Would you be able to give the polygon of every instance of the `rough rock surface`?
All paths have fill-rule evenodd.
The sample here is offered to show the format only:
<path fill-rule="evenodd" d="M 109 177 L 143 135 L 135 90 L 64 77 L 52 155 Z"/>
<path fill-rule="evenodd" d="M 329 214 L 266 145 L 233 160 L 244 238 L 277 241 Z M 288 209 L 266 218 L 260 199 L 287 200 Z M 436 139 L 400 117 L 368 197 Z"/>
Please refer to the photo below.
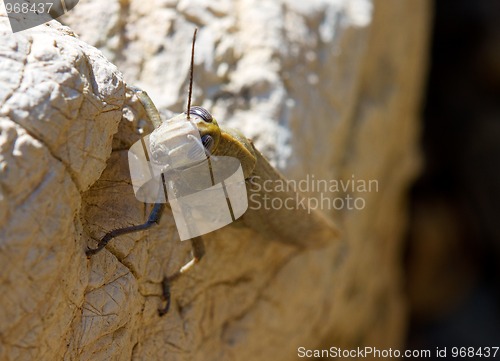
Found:
<path fill-rule="evenodd" d="M 0 16 L 0 263 L 2 267 L 0 274 L 1 301 L 0 330 L 1 338 L 0 359 L 57 359 L 58 355 L 72 354 L 71 348 L 86 341 L 80 336 L 92 321 L 81 313 L 92 294 L 85 292 L 89 282 L 89 267 L 83 253 L 82 226 L 79 217 L 81 210 L 81 194 L 100 178 L 111 152 L 113 135 L 117 130 L 125 97 L 125 89 L 121 74 L 95 49 L 74 37 L 68 28 L 55 24 L 12 35 L 7 17 Z"/>
<path fill-rule="evenodd" d="M 188 258 L 189 244 L 179 242 L 171 212 L 166 212 L 158 228 L 113 240 L 108 248 L 88 261 L 83 250 L 110 229 L 143 222 L 150 208 L 134 199 L 127 169 L 127 148 L 140 137 L 136 129 L 150 130 L 134 97 L 126 96 L 121 74 L 96 51 L 55 22 L 12 36 L 6 19 L 0 16 L 0 253 L 2 268 L 0 275 L 0 359 L 153 360 L 286 360 L 296 358 L 298 347 L 403 347 L 405 326 L 405 306 L 401 273 L 401 240 L 406 220 L 404 191 L 417 170 L 417 113 L 425 63 L 429 10 L 426 1 L 399 0 L 279 1 L 106 1 L 81 2 L 64 20 L 85 41 L 97 47 L 124 73 L 127 83 L 144 87 L 164 113 L 181 111 L 185 104 L 191 34 L 195 25 L 200 28 L 196 54 L 194 103 L 208 107 L 221 123 L 240 128 L 289 179 L 340 179 L 377 180 L 378 192 L 351 188 L 323 195 L 330 198 L 363 197 L 364 210 L 322 210 L 341 227 L 341 243 L 317 250 L 299 249 L 235 224 L 206 236 L 207 255 L 198 266 L 174 284 L 172 311 L 159 319 L 161 277 L 175 272 Z M 320 199 L 320 192 L 305 189 L 310 197 Z"/>

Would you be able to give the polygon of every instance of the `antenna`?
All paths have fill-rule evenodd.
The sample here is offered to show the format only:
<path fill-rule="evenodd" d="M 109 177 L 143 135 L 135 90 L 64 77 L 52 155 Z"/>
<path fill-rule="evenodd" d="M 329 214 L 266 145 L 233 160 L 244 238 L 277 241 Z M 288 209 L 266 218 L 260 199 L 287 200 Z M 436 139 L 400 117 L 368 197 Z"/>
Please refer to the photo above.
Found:
<path fill-rule="evenodd" d="M 198 28 L 195 28 L 193 36 L 192 45 L 191 58 L 190 73 L 189 90 L 188 94 L 187 115 L 187 119 L 190 119 L 190 112 L 191 104 L 192 92 L 193 78 L 194 58 L 194 53 L 196 38 Z"/>

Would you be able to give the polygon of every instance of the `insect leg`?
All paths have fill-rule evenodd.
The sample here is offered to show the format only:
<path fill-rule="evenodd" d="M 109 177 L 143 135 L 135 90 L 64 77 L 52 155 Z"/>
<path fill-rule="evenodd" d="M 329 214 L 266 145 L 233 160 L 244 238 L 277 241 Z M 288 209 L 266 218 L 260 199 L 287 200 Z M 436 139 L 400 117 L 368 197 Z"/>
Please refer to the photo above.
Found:
<path fill-rule="evenodd" d="M 97 247 L 94 249 L 88 248 L 85 254 L 89 257 L 101 251 L 112 239 L 121 235 L 135 232 L 145 230 L 158 223 L 163 212 L 165 205 L 164 203 L 155 203 L 155 204 L 146 222 L 142 224 L 138 225 L 121 228 L 108 232 L 99 242 Z M 127 86 L 137 97 L 144 108 L 147 115 L 156 129 L 161 123 L 161 118 L 157 109 L 153 102 L 147 93 L 138 87 L 132 86 Z M 163 184 L 165 184 L 164 176 L 162 175 Z"/>
<path fill-rule="evenodd" d="M 172 281 L 174 277 L 176 278 L 180 275 L 186 272 L 190 269 L 201 260 L 205 253 L 205 248 L 204 243 L 202 238 L 198 236 L 191 239 L 192 251 L 192 259 L 181 268 L 176 274 L 172 275 L 169 279 Z"/>
<path fill-rule="evenodd" d="M 104 248 L 112 239 L 121 235 L 135 232 L 145 230 L 151 227 L 159 222 L 163 212 L 166 203 L 155 203 L 153 208 L 146 222 L 142 224 L 120 228 L 109 232 L 100 240 L 96 248 L 88 248 L 85 254 L 89 257 L 96 254 Z"/>
<path fill-rule="evenodd" d="M 203 240 L 201 237 L 195 237 L 190 240 L 192 248 L 192 259 L 171 276 L 169 277 L 165 277 L 162 282 L 162 287 L 163 297 L 167 302 L 165 307 L 158 310 L 160 316 L 162 316 L 168 312 L 170 305 L 171 301 L 170 296 L 170 284 L 174 281 L 180 276 L 186 272 L 190 269 L 201 260 L 205 253 L 205 248 Z"/>
<path fill-rule="evenodd" d="M 161 125 L 162 121 L 159 113 L 155 105 L 152 100 L 146 92 L 138 87 L 134 86 L 128 86 L 129 89 L 134 92 L 138 99 L 142 105 L 146 113 L 153 124 L 156 129 Z"/>

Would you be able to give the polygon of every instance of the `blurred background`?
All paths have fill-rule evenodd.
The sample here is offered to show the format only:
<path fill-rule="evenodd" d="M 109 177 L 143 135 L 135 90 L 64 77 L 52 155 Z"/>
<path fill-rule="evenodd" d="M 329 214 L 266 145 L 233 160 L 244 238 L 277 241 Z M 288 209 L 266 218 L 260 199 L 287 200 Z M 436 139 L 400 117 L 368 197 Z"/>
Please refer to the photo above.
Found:
<path fill-rule="evenodd" d="M 406 258 L 408 295 L 410 299 L 411 319 L 407 347 L 420 349 L 435 346 L 499 346 L 500 334 L 499 290 L 500 238 L 500 24 L 500 2 L 493 0 L 437 0 L 433 3 L 434 15 L 428 76 L 423 108 L 423 131 L 422 144 L 425 160 L 424 171 L 412 189 L 411 227 L 409 231 Z"/>

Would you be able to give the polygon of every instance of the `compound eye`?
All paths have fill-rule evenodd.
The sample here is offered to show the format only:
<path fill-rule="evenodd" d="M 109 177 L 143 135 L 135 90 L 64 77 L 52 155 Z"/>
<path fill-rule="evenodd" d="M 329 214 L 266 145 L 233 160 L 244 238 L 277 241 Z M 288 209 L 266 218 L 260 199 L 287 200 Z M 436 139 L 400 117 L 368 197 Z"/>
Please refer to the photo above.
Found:
<path fill-rule="evenodd" d="M 206 154 L 210 155 L 214 142 L 213 137 L 209 135 L 205 135 L 201 137 L 201 142 L 203 146 L 203 149 L 198 146 L 193 147 L 189 150 L 188 155 L 189 159 L 196 159 L 198 160 L 205 156 L 206 158 Z"/>
<path fill-rule="evenodd" d="M 212 115 L 205 109 L 199 106 L 194 106 L 190 108 L 190 115 L 194 115 L 199 117 L 200 118 L 204 121 L 208 123 L 212 123 L 213 119 Z"/>
<path fill-rule="evenodd" d="M 206 150 L 211 151 L 214 144 L 214 141 L 212 136 L 208 135 L 205 135 L 201 137 L 201 140 L 203 145 Z"/>

